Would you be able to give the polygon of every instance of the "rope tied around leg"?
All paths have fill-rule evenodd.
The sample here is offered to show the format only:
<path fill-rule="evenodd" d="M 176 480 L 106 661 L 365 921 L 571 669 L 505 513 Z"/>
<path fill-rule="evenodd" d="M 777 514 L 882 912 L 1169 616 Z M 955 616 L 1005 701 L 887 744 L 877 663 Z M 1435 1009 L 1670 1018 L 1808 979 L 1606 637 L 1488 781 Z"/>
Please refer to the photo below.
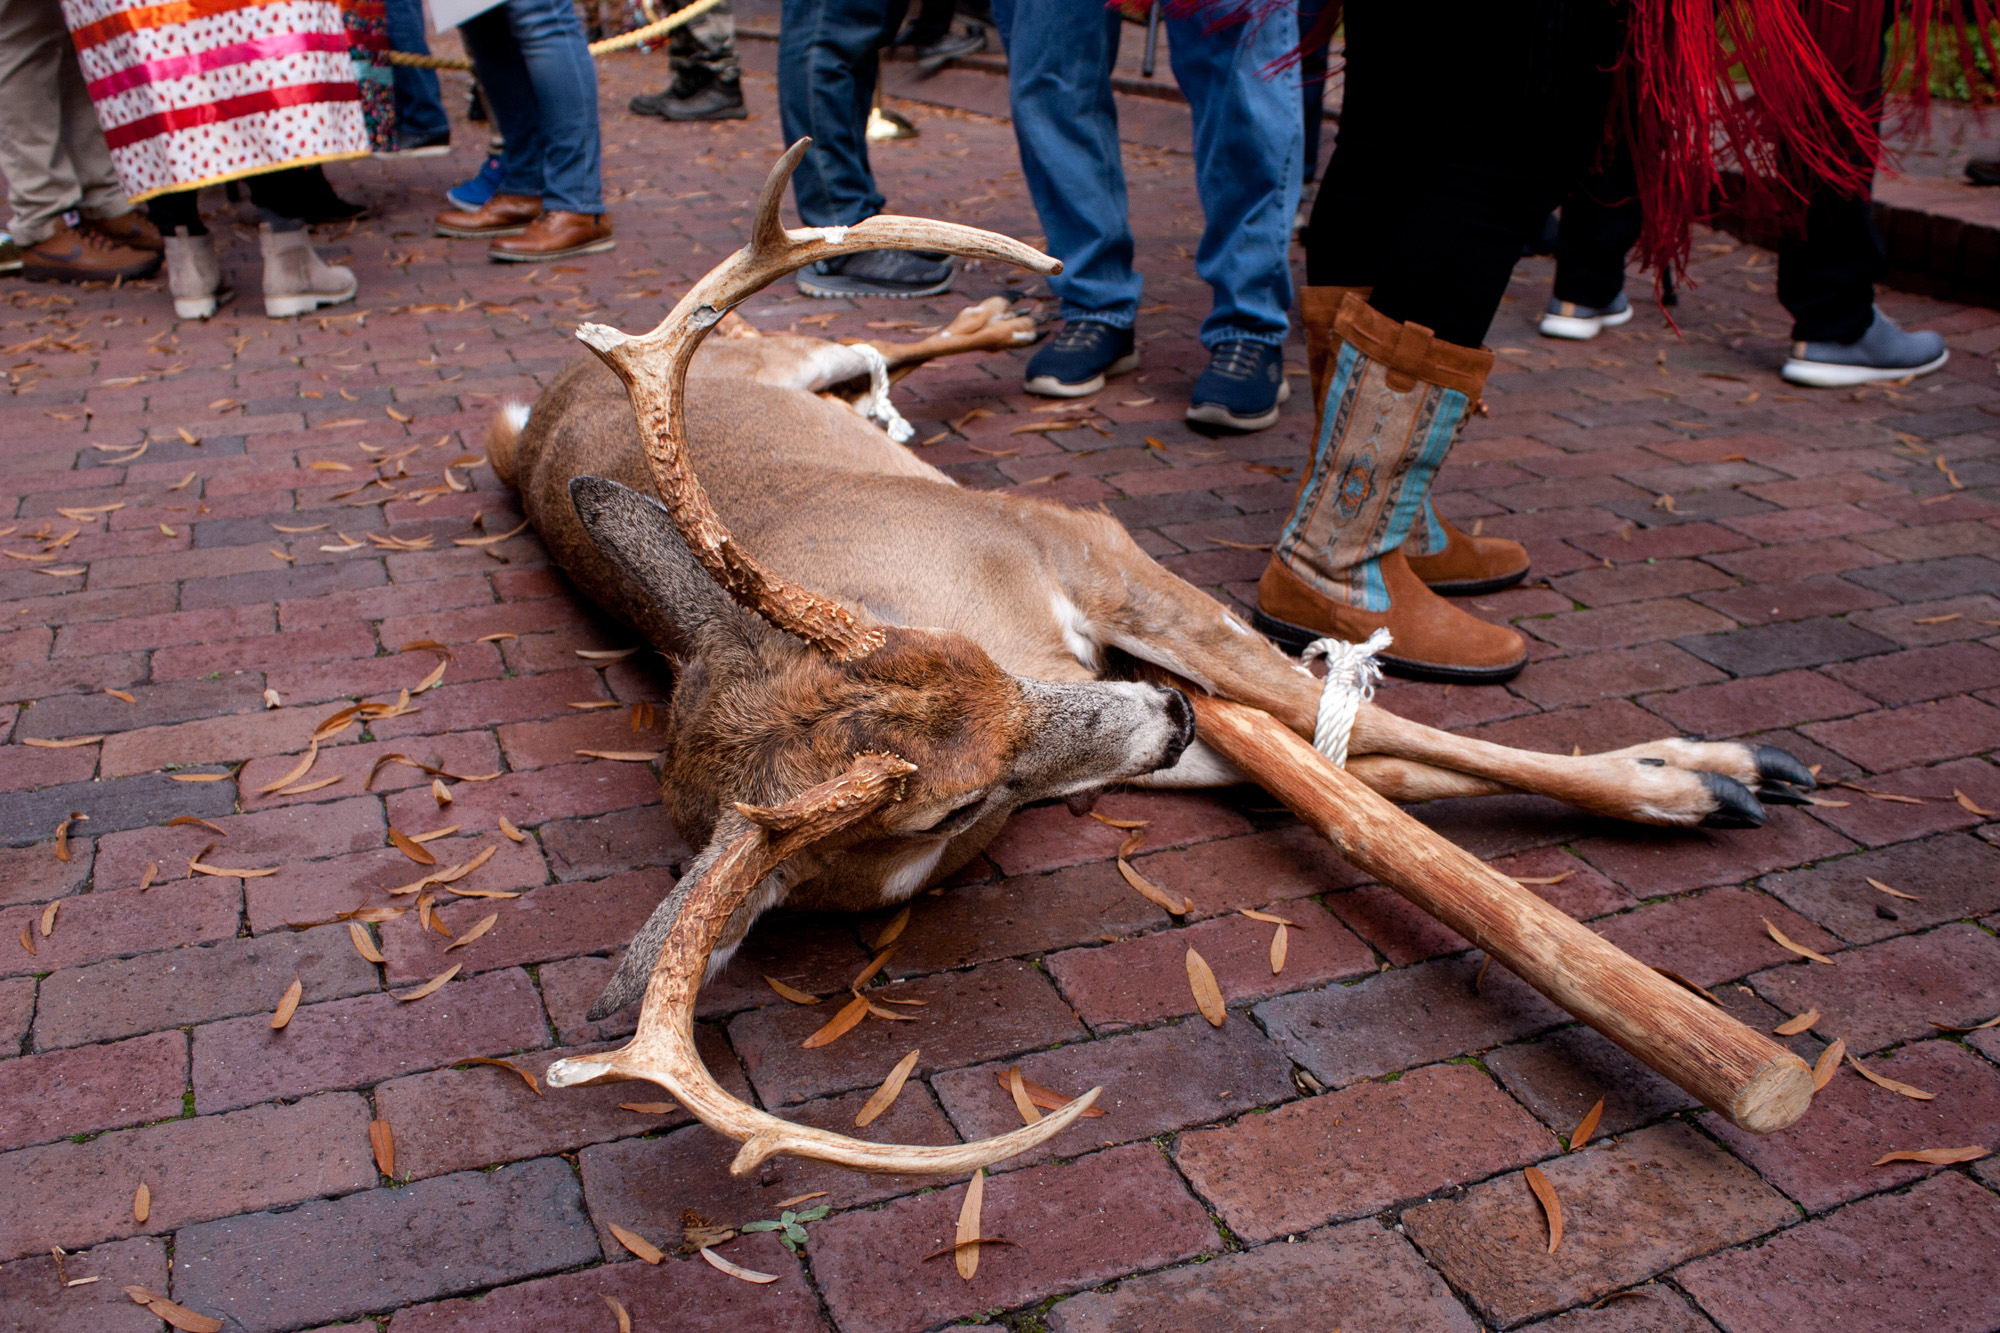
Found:
<path fill-rule="evenodd" d="M 888 368 L 885 356 L 879 349 L 868 343 L 858 343 L 851 346 L 869 363 L 870 389 L 853 405 L 860 414 L 881 427 L 894 443 L 905 444 L 914 434 L 914 428 L 900 413 L 891 400 Z"/>
<path fill-rule="evenodd" d="M 1307 646 L 1301 655 L 1301 669 L 1315 657 L 1325 657 L 1328 666 L 1318 705 L 1313 747 L 1337 766 L 1345 768 L 1355 718 L 1362 702 L 1371 700 L 1382 673 L 1375 656 L 1392 643 L 1392 636 L 1386 628 L 1379 628 L 1361 645 L 1332 638 L 1319 638 Z"/>

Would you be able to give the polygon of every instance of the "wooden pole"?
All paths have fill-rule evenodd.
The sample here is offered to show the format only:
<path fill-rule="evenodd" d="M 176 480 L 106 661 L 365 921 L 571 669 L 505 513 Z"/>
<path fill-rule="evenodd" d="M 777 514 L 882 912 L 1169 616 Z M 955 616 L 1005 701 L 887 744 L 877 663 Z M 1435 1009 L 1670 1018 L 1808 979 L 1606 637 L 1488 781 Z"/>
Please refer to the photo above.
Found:
<path fill-rule="evenodd" d="M 1349 860 L 1478 946 L 1563 1009 L 1597 1030 L 1731 1122 L 1751 1132 L 1768 1133 L 1789 1126 L 1805 1112 L 1813 1091 L 1811 1070 L 1797 1055 L 1650 968 L 1417 821 L 1325 758 L 1270 714 L 1189 690 L 1197 715 L 1199 736 L 1323 835 Z"/>

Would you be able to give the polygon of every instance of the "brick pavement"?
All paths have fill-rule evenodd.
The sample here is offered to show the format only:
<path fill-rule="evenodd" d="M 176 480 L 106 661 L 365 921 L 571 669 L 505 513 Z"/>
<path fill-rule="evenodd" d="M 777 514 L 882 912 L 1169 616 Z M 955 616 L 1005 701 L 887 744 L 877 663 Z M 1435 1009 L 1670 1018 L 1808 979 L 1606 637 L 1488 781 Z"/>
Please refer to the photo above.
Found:
<path fill-rule="evenodd" d="M 1889 295 L 1896 316 L 1947 331 L 1956 359 L 1930 380 L 1849 393 L 1793 393 L 1775 379 L 1785 328 L 1765 253 L 1704 236 L 1675 339 L 1652 308 L 1594 344 L 1549 344 L 1532 332 L 1549 265 L 1524 262 L 1492 336 L 1501 364 L 1439 487 L 1447 513 L 1531 544 L 1535 581 L 1472 606 L 1528 633 L 1534 663 L 1505 690 L 1387 685 L 1389 708 L 1515 745 L 1598 748 L 1678 731 L 1761 736 L 1850 783 L 1756 831 L 1669 833 L 1606 824 L 1532 797 L 1437 803 L 1417 815 L 1514 875 L 1569 878 L 1540 890 L 1645 960 L 1676 968 L 1759 1026 L 1817 1007 L 1802 1055 L 1842 1035 L 1871 1069 L 1937 1094 L 1912 1102 L 1842 1071 L 1798 1128 L 1760 1140 L 1737 1133 L 1496 969 L 1473 994 L 1479 957 L 1247 792 L 1108 797 L 1105 812 L 1153 820 L 1138 866 L 1199 908 L 1177 922 L 1128 891 L 1110 864 L 1122 833 L 1055 807 L 1025 811 L 949 889 L 920 899 L 887 984 L 932 1005 L 809 1053 L 797 1043 L 823 1016 L 776 1000 L 759 974 L 828 992 L 859 968 L 877 920 L 776 918 L 704 992 L 699 1040 L 723 1083 L 805 1122 L 837 1127 L 910 1046 L 924 1062 L 874 1136 L 940 1143 L 1015 1123 L 996 1071 L 1070 1091 L 1102 1082 L 1105 1110 L 987 1183 L 988 1249 L 972 1284 L 932 1260 L 965 1187 L 778 1162 L 736 1181 L 722 1140 L 633 1087 L 546 1094 L 467 1055 L 513 1056 L 527 1071 L 630 1032 L 631 1014 L 582 1019 L 633 924 L 691 855 L 661 817 L 648 769 L 574 752 L 642 747 L 629 705 L 659 699 L 664 682 L 633 662 L 595 668 L 574 653 L 627 640 L 567 592 L 530 534 L 482 549 L 450 539 L 515 526 L 514 502 L 481 467 L 437 490 L 503 395 L 532 395 L 573 353 L 566 331 L 584 315 L 636 330 L 743 235 L 744 207 L 777 147 L 769 45 L 748 41 L 750 122 L 680 129 L 625 117 L 624 98 L 664 76 L 658 57 L 604 63 L 617 252 L 523 271 L 427 235 L 435 195 L 477 159 L 335 168 L 379 218 L 323 240 L 361 273 L 362 303 L 291 324 L 257 317 L 253 292 L 208 326 L 173 324 L 158 290 L 2 286 L 10 364 L 0 484 L 9 551 L 78 530 L 55 560 L 0 568 L 0 1305 L 5 1329 L 159 1327 L 117 1289 L 138 1281 L 245 1329 L 612 1330 L 609 1294 L 645 1329 L 920 1330 L 973 1321 L 1026 1330 L 1297 1327 L 1301 1308 L 1342 1329 L 1793 1329 L 1832 1308 L 1862 1328 L 1994 1329 L 1995 1166 L 1869 1165 L 1888 1149 L 2000 1143 L 2000 1039 L 1942 1033 L 2000 1012 L 2000 772 L 1999 314 Z M 1127 158 L 1148 291 L 1142 375 L 1108 398 L 1109 435 L 1007 436 L 1026 400 L 1007 356 L 929 366 L 903 386 L 928 456 L 967 484 L 1109 505 L 1171 569 L 1242 600 L 1283 510 L 1303 452 L 1303 395 L 1269 433 L 1213 442 L 1179 422 L 1204 307 L 1187 157 L 1134 145 Z M 1003 122 L 913 104 L 923 138 L 875 150 L 894 207 L 1036 235 Z M 737 1224 L 820 1190 L 832 1211 L 797 1259 L 761 1235 L 723 1252 L 780 1280 L 753 1288 L 682 1256 L 648 1268 L 611 1238 L 612 1223 L 675 1247 L 685 1207 Z M 387 963 L 366 962 L 337 917 L 426 872 L 385 839 L 426 833 L 440 867 L 498 850 L 458 886 L 523 896 L 463 899 L 440 915 L 451 932 L 498 920 L 462 950 L 409 917 L 369 928 Z M 975 268 L 951 301 L 891 309 L 800 301 L 781 286 L 749 303 L 753 322 L 860 335 L 872 320 L 931 322 L 1020 278 Z M 440 660 L 426 638 L 451 650 L 438 688 L 324 746 L 304 791 L 276 791 L 317 721 L 355 699 L 391 701 Z M 1213 962 L 1231 1008 L 1220 1032 L 1195 1018 L 1177 960 L 1192 942 Z M 1274 905 L 1301 922 L 1284 975 L 1269 975 L 1263 931 L 1233 909 Z M 1555 1256 L 1521 1173 L 1537 1163 L 1557 1185 L 1569 1229 Z M 1837 964 L 1795 962 L 1761 931 L 1764 917 Z M 408 451 L 404 480 L 364 489 L 375 454 Z M 386 994 L 455 964 L 459 978 L 409 1004 Z M 221 226 L 232 265 L 251 290 L 252 236 Z M 1571 1155 L 1565 1136 L 1602 1097 L 1600 1137 Z M 305 999 L 284 1032 L 266 1018 L 294 977 Z M 448 770 L 444 806 L 419 768 L 376 763 L 393 754 Z M 371 1120 L 396 1137 L 393 1178 L 372 1159 Z"/>

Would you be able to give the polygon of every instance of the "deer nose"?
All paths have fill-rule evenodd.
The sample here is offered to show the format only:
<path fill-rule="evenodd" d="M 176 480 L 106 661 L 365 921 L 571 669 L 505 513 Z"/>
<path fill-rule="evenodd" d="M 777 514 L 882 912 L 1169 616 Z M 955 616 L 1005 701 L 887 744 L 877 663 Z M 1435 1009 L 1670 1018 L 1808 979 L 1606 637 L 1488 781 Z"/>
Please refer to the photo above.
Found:
<path fill-rule="evenodd" d="M 1167 721 L 1173 730 L 1159 766 L 1165 768 L 1175 764 L 1195 738 L 1195 715 L 1191 704 L 1184 693 L 1176 689 L 1168 689 L 1165 710 Z"/>

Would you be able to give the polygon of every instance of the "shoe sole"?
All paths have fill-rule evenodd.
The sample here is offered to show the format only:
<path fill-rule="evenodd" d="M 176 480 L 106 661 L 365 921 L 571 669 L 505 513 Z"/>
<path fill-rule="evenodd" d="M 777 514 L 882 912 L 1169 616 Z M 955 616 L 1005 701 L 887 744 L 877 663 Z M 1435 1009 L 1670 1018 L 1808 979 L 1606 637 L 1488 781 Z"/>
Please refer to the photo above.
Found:
<path fill-rule="evenodd" d="M 121 278 L 127 281 L 134 281 L 152 276 L 162 267 L 161 263 L 133 265 L 121 270 L 82 272 L 67 267 L 45 266 L 25 261 L 19 274 L 26 281 L 51 281 L 71 283 L 112 282 Z"/>
<path fill-rule="evenodd" d="M 448 156 L 452 149 L 447 145 L 435 145 L 415 149 L 373 153 L 369 155 L 375 159 L 401 160 Z"/>
<path fill-rule="evenodd" d="M 677 115 L 667 112 L 658 113 L 661 119 L 670 123 L 700 123 L 747 119 L 747 107 L 737 107 L 718 112 L 694 115 Z"/>
<path fill-rule="evenodd" d="M 880 290 L 866 284 L 866 280 L 855 280 L 857 285 L 853 287 L 837 287 L 838 278 L 829 279 L 820 275 L 808 275 L 802 272 L 798 277 L 797 290 L 803 295 L 817 299 L 873 298 L 898 300 L 917 299 L 943 294 L 951 290 L 956 273 L 933 285 L 892 291 Z"/>
<path fill-rule="evenodd" d="M 335 305 L 353 301 L 358 293 L 358 282 L 341 294 L 324 294 L 318 293 L 279 297 L 266 297 L 264 303 L 267 317 L 275 319 L 295 317 L 310 313 L 322 306 Z"/>
<path fill-rule="evenodd" d="M 1291 392 L 1288 378 L 1281 380 L 1274 406 L 1267 412 L 1254 417 L 1237 417 L 1221 404 L 1196 404 L 1189 407 L 1184 418 L 1191 423 L 1208 425 L 1239 433 L 1248 433 L 1268 428 L 1278 420 L 1281 406 L 1289 400 Z"/>
<path fill-rule="evenodd" d="M 1407 679 L 1450 684 L 1501 684 L 1517 676 L 1527 663 L 1525 651 L 1520 661 L 1503 667 L 1487 668 L 1470 668 L 1420 662 L 1394 656 L 1385 652 L 1375 658 L 1386 673 Z M 1253 627 L 1295 655 L 1314 641 L 1327 636 L 1283 621 L 1255 609 L 1252 616 Z"/>
<path fill-rule="evenodd" d="M 442 226 L 434 226 L 435 236 L 456 239 L 493 239 L 523 233 L 530 223 L 524 222 L 518 225 L 497 228 L 479 229 L 450 228 Z"/>
<path fill-rule="evenodd" d="M 1063 382 L 1053 376 L 1045 375 L 1027 379 L 1024 384 L 1025 391 L 1034 395 L 1058 398 L 1074 398 L 1086 396 L 1100 391 L 1104 388 L 1108 377 L 1131 372 L 1140 366 L 1140 355 L 1135 351 L 1119 358 L 1090 380 L 1073 383 Z"/>
<path fill-rule="evenodd" d="M 1839 365 L 1795 359 L 1787 359 L 1780 376 L 1787 382 L 1808 387 L 1830 388 L 1849 387 L 1925 375 L 1942 367 L 1949 359 L 1950 354 L 1948 349 L 1931 361 L 1914 367 L 1890 368 Z"/>
<path fill-rule="evenodd" d="M 489 259 L 501 262 L 531 263 L 572 258 L 611 251 L 616 245 L 615 238 L 608 237 L 582 245 L 561 250 L 539 252 L 531 254 L 507 252 L 491 249 L 487 252 Z"/>
<path fill-rule="evenodd" d="M 203 298 L 174 298 L 175 317 L 185 320 L 191 319 L 204 320 L 211 318 L 220 306 L 233 300 L 235 294 L 232 288 L 224 287 L 215 295 Z"/>
<path fill-rule="evenodd" d="M 1499 591 L 1516 585 L 1523 581 L 1530 571 L 1531 566 L 1525 566 L 1516 572 L 1482 580 L 1463 580 L 1425 583 L 1430 590 L 1443 596 L 1456 597 L 1474 596 Z"/>
<path fill-rule="evenodd" d="M 1634 312 L 1629 308 L 1614 315 L 1586 318 L 1545 314 L 1538 327 L 1542 336 L 1568 340 L 1585 341 L 1593 339 L 1605 328 L 1618 326 L 1630 321 Z"/>

